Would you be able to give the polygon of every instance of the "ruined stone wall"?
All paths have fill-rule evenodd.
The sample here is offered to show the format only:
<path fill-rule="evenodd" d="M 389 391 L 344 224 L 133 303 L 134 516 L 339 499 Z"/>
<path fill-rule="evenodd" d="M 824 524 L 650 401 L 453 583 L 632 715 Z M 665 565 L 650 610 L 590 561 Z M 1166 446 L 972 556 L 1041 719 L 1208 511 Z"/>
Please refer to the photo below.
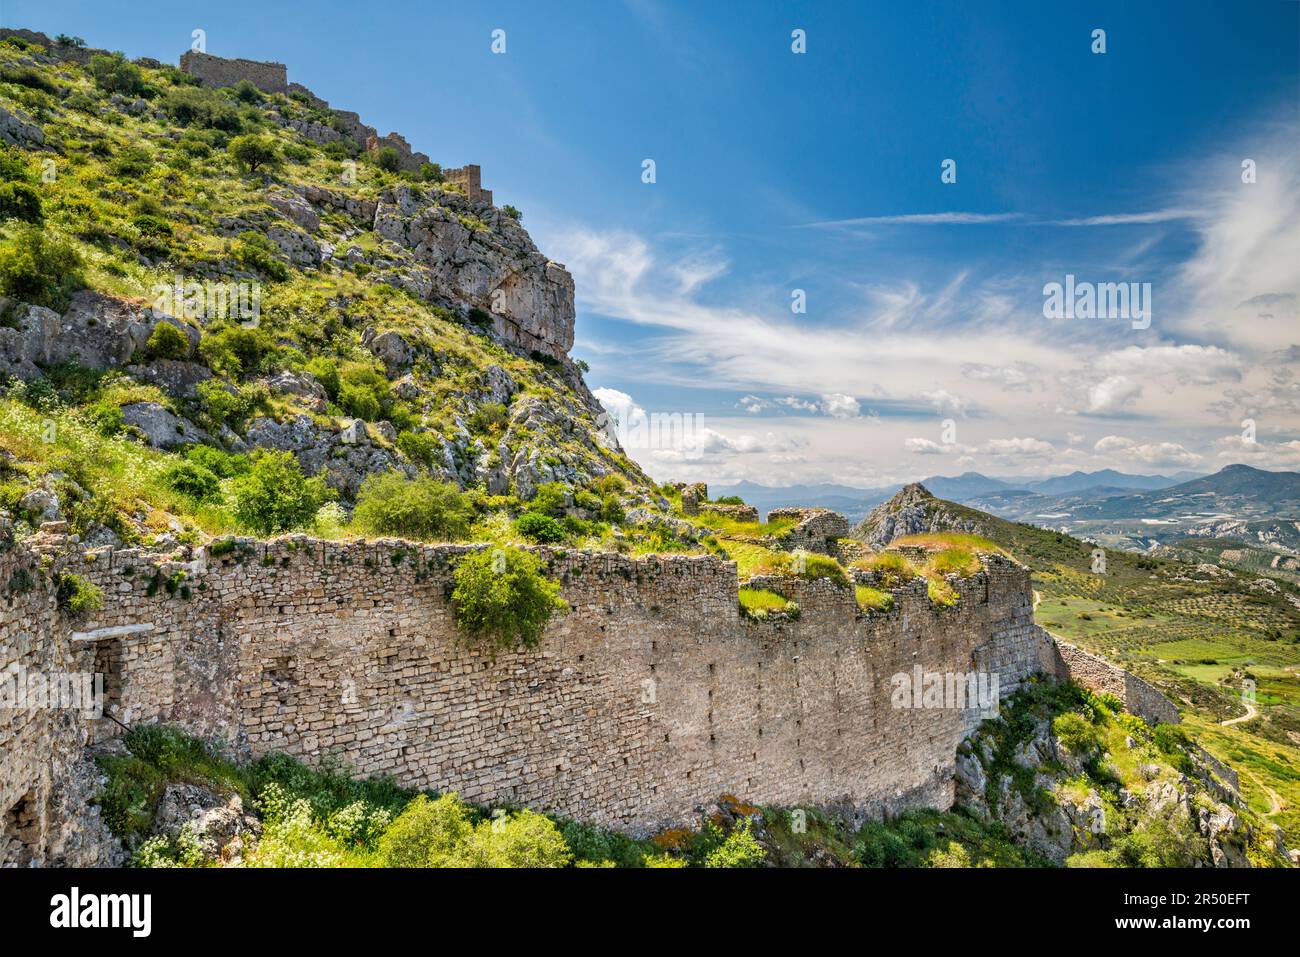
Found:
<path fill-rule="evenodd" d="M 1143 718 L 1149 723 L 1177 723 L 1181 720 L 1176 706 L 1156 688 L 1142 679 L 1099 657 L 1058 639 L 1054 643 L 1055 653 L 1059 661 L 1055 670 L 1061 677 L 1068 677 L 1094 692 L 1114 694 L 1123 703 L 1126 710 Z"/>
<path fill-rule="evenodd" d="M 75 866 L 121 863 L 121 850 L 89 802 L 99 788 L 98 772 L 83 754 L 95 723 L 94 712 L 71 707 L 69 680 L 92 676 L 96 670 L 96 646 L 71 642 L 67 623 L 58 611 L 55 584 L 31 551 L 10 545 L 0 550 L 0 709 L 0 866 L 29 866 L 36 863 Z"/>
<path fill-rule="evenodd" d="M 198 78 L 205 87 L 231 87 L 245 79 L 266 93 L 288 93 L 287 68 L 283 63 L 258 61 L 236 58 L 225 58 L 191 50 L 180 55 L 179 64 L 181 70 Z"/>
<path fill-rule="evenodd" d="M 950 610 L 929 603 L 922 581 L 900 590 L 889 614 L 865 614 L 849 592 L 826 581 L 782 580 L 779 587 L 802 606 L 798 622 L 758 623 L 739 616 L 735 565 L 712 557 L 656 556 L 637 558 L 540 549 L 573 609 L 551 622 L 537 651 L 487 656 L 465 645 L 453 623 L 448 597 L 453 561 L 467 546 L 415 546 L 393 542 L 339 544 L 291 537 L 155 572 L 138 552 L 105 550 L 77 568 L 110 596 L 103 611 L 79 626 L 84 642 L 119 641 L 116 702 L 125 721 L 169 720 L 225 741 L 239 755 L 282 751 L 312 760 L 333 754 L 358 775 L 390 773 L 407 785 L 454 791 L 476 802 L 513 801 L 636 833 L 692 819 L 697 806 L 730 792 L 759 803 L 841 804 L 876 814 L 912 805 L 950 806 L 955 747 L 982 716 L 976 708 L 897 709 L 890 704 L 891 678 L 897 673 L 997 670 L 1003 696 L 1029 674 L 1052 667 L 1047 637 L 1032 625 L 1027 570 L 994 557 L 984 572 L 960 583 L 962 600 Z"/>
<path fill-rule="evenodd" d="M 789 518 L 797 519 L 797 523 L 778 539 L 781 549 L 792 551 L 800 549 L 826 554 L 833 553 L 836 540 L 846 537 L 850 531 L 847 519 L 842 515 L 829 509 L 820 508 L 787 507 L 774 509 L 768 512 L 767 521 Z"/>

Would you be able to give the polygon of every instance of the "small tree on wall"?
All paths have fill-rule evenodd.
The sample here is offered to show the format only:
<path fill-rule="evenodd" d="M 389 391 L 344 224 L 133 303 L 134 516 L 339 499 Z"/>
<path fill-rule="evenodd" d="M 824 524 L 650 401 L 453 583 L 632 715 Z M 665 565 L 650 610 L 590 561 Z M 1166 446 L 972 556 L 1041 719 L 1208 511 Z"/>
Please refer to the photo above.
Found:
<path fill-rule="evenodd" d="M 473 641 L 486 643 L 494 649 L 531 648 L 539 644 L 543 630 L 554 612 L 567 610 L 568 604 L 559 594 L 560 584 L 543 577 L 541 559 L 519 548 L 497 548 L 466 555 L 458 562 L 453 574 L 454 586 L 451 598 L 456 623 Z"/>

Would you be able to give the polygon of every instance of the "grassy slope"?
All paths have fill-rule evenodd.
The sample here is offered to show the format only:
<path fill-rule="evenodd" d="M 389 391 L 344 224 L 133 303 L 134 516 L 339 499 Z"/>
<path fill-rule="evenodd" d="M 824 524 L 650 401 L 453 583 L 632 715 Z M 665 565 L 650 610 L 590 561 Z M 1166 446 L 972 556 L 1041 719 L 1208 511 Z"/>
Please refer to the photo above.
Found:
<path fill-rule="evenodd" d="M 50 150 L 25 153 L 28 175 L 42 197 L 45 236 L 69 244 L 82 259 L 86 287 L 145 305 L 155 300 L 155 285 L 171 283 L 177 273 L 228 281 L 232 269 L 252 275 L 238 260 L 240 241 L 231 236 L 233 219 L 258 228 L 276 221 L 266 200 L 269 190 L 310 182 L 360 198 L 372 198 L 403 179 L 359 157 L 353 185 L 342 183 L 343 159 L 268 121 L 259 105 L 242 104 L 230 90 L 210 93 L 216 103 L 237 113 L 241 133 L 254 132 L 274 140 L 285 159 L 268 177 L 244 173 L 226 150 L 233 132 L 153 114 L 171 95 L 191 89 L 172 68 L 142 70 L 154 94 L 140 114 L 115 109 L 84 68 L 68 62 L 19 66 L 31 53 L 0 42 L 0 69 L 5 77 L 36 74 L 40 82 L 0 82 L 0 103 L 39 122 Z M 540 399 L 559 419 L 540 433 L 518 430 L 511 447 L 540 448 L 549 460 L 581 463 L 589 473 L 620 471 L 635 488 L 649 486 L 641 470 L 620 452 L 595 451 L 565 432 L 565 421 L 595 434 L 593 412 L 570 388 L 557 366 L 512 354 L 432 306 L 363 273 L 289 266 L 285 279 L 262 274 L 262 327 L 275 345 L 256 367 L 228 374 L 233 387 L 281 368 L 300 369 L 313 357 L 376 366 L 359 341 L 365 327 L 396 331 L 437 359 L 436 369 L 417 361 L 418 398 L 395 402 L 384 413 L 403 429 L 437 440 L 466 434 L 492 451 L 502 437 L 502 425 L 472 419 L 485 369 L 496 364 L 516 379 L 522 396 Z M 136 448 L 130 438 L 94 435 L 104 407 L 151 400 L 202 424 L 215 425 L 203 404 L 171 399 L 152 386 L 67 368 L 47 370 L 48 379 L 0 398 L 0 447 L 17 457 L 16 467 L 1 476 L 0 507 L 13 507 L 22 492 L 53 471 L 74 471 L 76 483 L 93 496 L 98 511 L 133 517 L 122 530 L 147 535 L 167 529 L 174 519 L 193 532 L 235 531 L 228 507 L 200 505 L 157 481 L 171 455 Z M 322 212 L 320 238 L 344 252 L 351 244 L 370 250 L 382 247 L 376 236 L 339 212 Z M 295 398 L 275 396 L 263 411 L 283 419 L 306 410 Z M 279 96 L 273 100 L 284 116 L 324 120 L 294 100 Z M 333 404 L 313 419 L 336 426 L 346 418 L 345 409 Z M 0 221 L 0 240 L 17 234 L 19 222 Z M 43 440 L 45 420 L 55 421 L 54 442 Z M 416 187 L 436 197 L 438 186 L 423 182 Z M 53 161 L 54 177 L 42 179 L 46 161 Z"/>

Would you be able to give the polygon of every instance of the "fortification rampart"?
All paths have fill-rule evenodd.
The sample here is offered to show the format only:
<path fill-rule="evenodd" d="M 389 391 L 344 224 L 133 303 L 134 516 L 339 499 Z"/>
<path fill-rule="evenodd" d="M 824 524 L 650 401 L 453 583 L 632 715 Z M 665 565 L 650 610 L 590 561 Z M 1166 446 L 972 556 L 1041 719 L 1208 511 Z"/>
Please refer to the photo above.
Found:
<path fill-rule="evenodd" d="M 472 546 L 420 546 L 394 541 L 335 543 L 295 537 L 266 542 L 244 541 L 225 553 L 158 565 L 136 550 L 81 552 L 50 539 L 38 545 L 50 574 L 73 570 L 105 590 L 105 607 L 73 626 L 57 612 L 49 587 L 3 609 L 4 663 L 35 653 L 60 659 L 32 663 L 100 671 L 109 712 L 126 724 L 166 720 L 223 743 L 238 758 L 279 750 L 312 761 L 330 756 L 358 775 L 393 774 L 406 785 L 450 791 L 480 803 L 513 802 L 636 833 L 693 820 L 698 808 L 728 792 L 757 803 L 835 805 L 875 816 L 915 805 L 951 806 L 955 747 L 986 714 L 974 700 L 961 707 L 897 707 L 893 678 L 899 674 L 994 675 L 1002 697 L 1034 673 L 1054 674 L 1061 663 L 1047 634 L 1033 624 L 1027 569 L 995 555 L 976 576 L 955 582 L 962 598 L 953 609 L 932 605 L 920 580 L 898 591 L 888 613 L 863 613 L 850 592 L 824 580 L 786 578 L 765 582 L 801 605 L 799 620 L 762 623 L 739 614 L 735 565 L 711 556 L 625 556 L 539 549 L 572 608 L 550 623 L 537 650 L 488 655 L 466 644 L 453 622 L 449 596 L 454 562 Z M 85 741 L 121 732 L 111 720 L 67 715 L 2 725 L 4 811 L 42 805 L 70 779 L 71 757 L 51 770 L 49 753 L 74 755 Z M 38 822 L 27 823 L 28 847 L 68 843 Z M 4 555 L 0 575 L 22 554 L 36 562 L 25 546 Z"/>
<path fill-rule="evenodd" d="M 180 54 L 179 65 L 181 70 L 199 79 L 202 85 L 210 87 L 225 87 L 234 86 L 243 80 L 247 80 L 264 92 L 288 94 L 289 90 L 286 67 L 283 63 L 259 61 L 237 58 L 225 58 L 193 50 Z"/>

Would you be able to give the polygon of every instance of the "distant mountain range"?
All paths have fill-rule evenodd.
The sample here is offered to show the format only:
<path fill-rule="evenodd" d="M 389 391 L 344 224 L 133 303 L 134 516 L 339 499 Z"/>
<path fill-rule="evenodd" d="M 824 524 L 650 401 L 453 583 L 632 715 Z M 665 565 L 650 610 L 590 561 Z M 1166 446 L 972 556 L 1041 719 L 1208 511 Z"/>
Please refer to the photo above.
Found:
<path fill-rule="evenodd" d="M 1097 490 L 1099 498 L 1123 493 L 1129 490 L 1159 490 L 1201 477 L 1200 473 L 1180 472 L 1170 476 L 1129 474 L 1107 469 L 1094 472 L 1075 471 L 1071 474 L 1049 478 L 994 478 L 975 472 L 967 472 L 955 477 L 933 476 L 920 481 L 932 494 L 940 498 L 965 503 L 981 502 L 985 505 L 1018 500 L 1028 508 L 1035 504 L 1045 504 L 1049 497 Z M 852 521 L 860 520 L 874 507 L 893 496 L 903 485 L 894 485 L 867 489 L 829 483 L 772 487 L 746 481 L 733 485 L 713 485 L 709 493 L 715 497 L 738 495 L 764 513 L 774 508 L 797 505 L 831 508 L 844 514 Z"/>

